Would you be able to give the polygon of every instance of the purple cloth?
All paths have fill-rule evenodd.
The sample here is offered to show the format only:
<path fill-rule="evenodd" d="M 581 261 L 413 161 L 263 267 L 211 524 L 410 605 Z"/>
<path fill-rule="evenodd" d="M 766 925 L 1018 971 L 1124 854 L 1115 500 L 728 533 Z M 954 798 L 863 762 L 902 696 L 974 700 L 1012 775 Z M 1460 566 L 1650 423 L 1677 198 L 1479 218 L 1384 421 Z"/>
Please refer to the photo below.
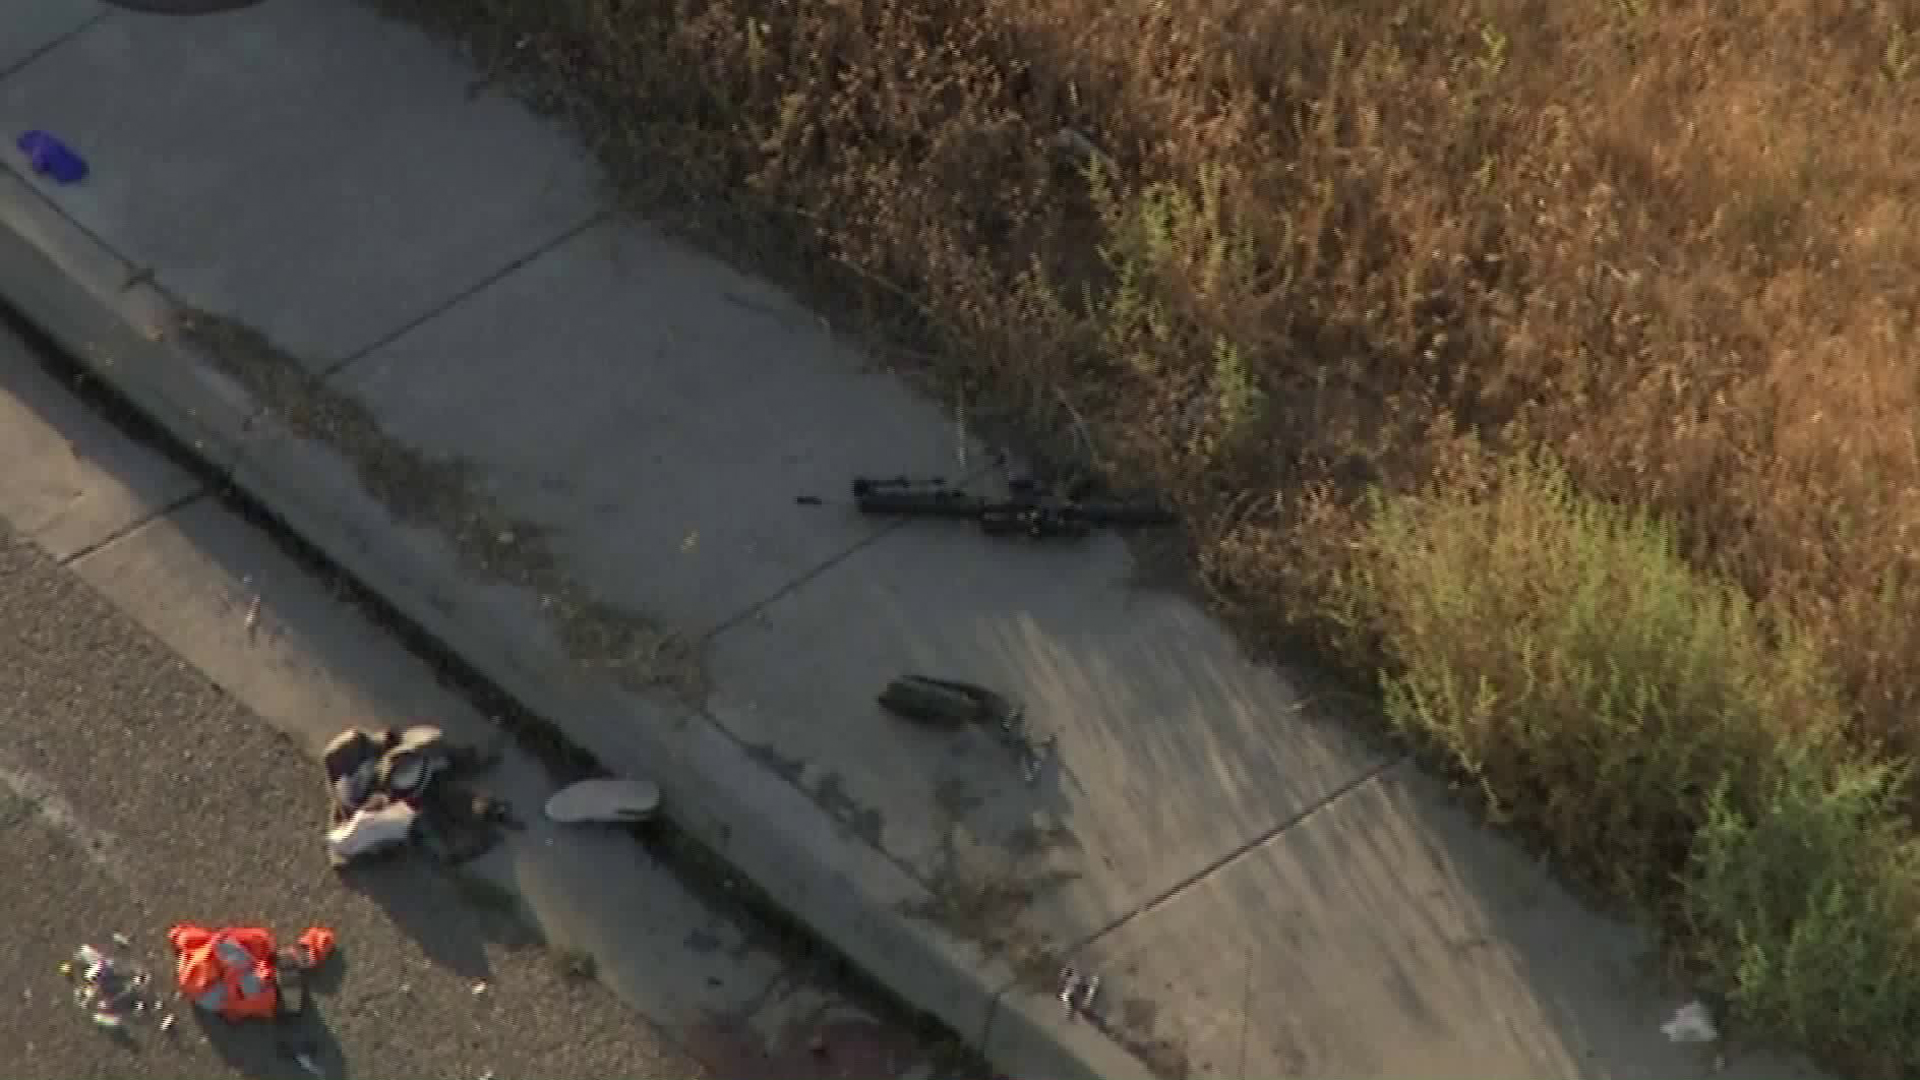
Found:
<path fill-rule="evenodd" d="M 63 185 L 75 183 L 87 176 L 88 167 L 80 156 L 51 134 L 37 129 L 21 135 L 15 144 L 27 158 L 34 171 L 46 176 Z"/>

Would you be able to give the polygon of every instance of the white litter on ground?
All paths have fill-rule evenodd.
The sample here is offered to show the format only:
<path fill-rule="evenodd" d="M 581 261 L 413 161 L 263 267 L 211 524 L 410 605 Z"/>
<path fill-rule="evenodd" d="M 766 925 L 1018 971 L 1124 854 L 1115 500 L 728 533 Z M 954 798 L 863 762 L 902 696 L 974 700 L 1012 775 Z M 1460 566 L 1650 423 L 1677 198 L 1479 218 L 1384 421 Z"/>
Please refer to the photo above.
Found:
<path fill-rule="evenodd" d="M 1677 1043 L 1710 1043 L 1718 1040 L 1719 1035 L 1710 1012 L 1704 1003 L 1696 1000 L 1681 1006 L 1670 1020 L 1660 1027 L 1670 1041 Z"/>
<path fill-rule="evenodd" d="M 553 821 L 567 824 L 590 823 L 628 824 L 647 820 L 659 806 L 661 795 L 659 787 L 650 781 L 604 778 L 584 780 L 560 789 L 551 796 L 545 806 L 546 815 Z"/>

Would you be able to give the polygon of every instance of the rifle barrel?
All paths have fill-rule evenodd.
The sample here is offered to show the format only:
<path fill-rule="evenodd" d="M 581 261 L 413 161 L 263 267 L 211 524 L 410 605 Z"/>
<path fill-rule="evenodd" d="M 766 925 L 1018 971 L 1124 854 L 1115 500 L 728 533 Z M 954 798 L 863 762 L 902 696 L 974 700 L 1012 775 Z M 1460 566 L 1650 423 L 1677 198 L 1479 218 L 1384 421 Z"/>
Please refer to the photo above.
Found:
<path fill-rule="evenodd" d="M 869 489 L 856 494 L 856 504 L 862 513 L 904 516 L 923 516 L 967 519 L 978 518 L 988 506 L 987 500 L 956 491 L 937 489 Z"/>

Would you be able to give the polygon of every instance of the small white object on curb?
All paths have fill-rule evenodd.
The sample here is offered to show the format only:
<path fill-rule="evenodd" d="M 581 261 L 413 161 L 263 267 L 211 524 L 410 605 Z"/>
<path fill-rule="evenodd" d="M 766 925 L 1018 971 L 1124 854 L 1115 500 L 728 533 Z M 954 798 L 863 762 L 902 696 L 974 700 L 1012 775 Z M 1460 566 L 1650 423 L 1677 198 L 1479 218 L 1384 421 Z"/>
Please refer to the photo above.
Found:
<path fill-rule="evenodd" d="M 1061 984 L 1057 996 L 1065 1007 L 1069 1018 L 1091 1013 L 1098 995 L 1101 981 L 1099 975 L 1082 975 L 1069 966 L 1061 972 Z"/>
<path fill-rule="evenodd" d="M 1661 1029 L 1670 1041 L 1677 1043 L 1710 1043 L 1718 1040 L 1719 1034 L 1707 1006 L 1697 999 L 1682 1006 L 1677 1010 L 1672 1019 L 1662 1025 Z"/>
<path fill-rule="evenodd" d="M 548 819 L 565 824 L 596 823 L 627 824 L 642 822 L 651 817 L 660 804 L 661 794 L 657 785 L 645 780 L 602 778 L 581 781 L 556 791 L 545 804 Z"/>

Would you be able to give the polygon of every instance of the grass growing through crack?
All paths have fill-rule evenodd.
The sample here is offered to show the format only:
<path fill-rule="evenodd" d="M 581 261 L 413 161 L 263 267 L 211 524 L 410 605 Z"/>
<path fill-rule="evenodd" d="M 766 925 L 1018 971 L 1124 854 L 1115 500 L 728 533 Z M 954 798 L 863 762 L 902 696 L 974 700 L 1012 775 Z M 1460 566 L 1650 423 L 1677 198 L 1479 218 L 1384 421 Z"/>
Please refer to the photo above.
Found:
<path fill-rule="evenodd" d="M 578 665 L 606 673 L 633 690 L 666 688 L 696 702 L 705 696 L 705 675 L 700 655 L 692 643 L 627 610 L 595 598 L 562 567 L 543 528 L 510 512 L 486 489 L 474 466 L 464 461 L 434 458 L 387 434 L 365 405 L 330 386 L 252 327 L 205 312 L 189 312 L 181 320 L 182 335 L 245 387 L 263 407 L 293 434 L 329 446 L 350 462 L 368 493 L 399 520 L 433 530 L 450 544 L 465 571 L 481 578 L 522 587 L 536 593 L 560 645 Z"/>
<path fill-rule="evenodd" d="M 926 883 L 927 898 L 902 904 L 901 913 L 929 921 L 1008 964 L 1021 984 L 1031 991 L 1052 992 L 1064 962 L 1060 948 L 1023 924 L 1023 916 L 1036 899 L 1076 880 L 1078 873 L 1045 869 L 1042 862 L 1054 846 L 1071 842 L 1071 834 L 1029 828 L 1014 838 L 1009 854 L 991 867 L 979 865 L 962 851 L 962 819 L 979 801 L 955 780 L 935 786 L 934 808 L 939 835 L 935 867 Z"/>
<path fill-rule="evenodd" d="M 986 860 L 968 858 L 961 848 L 962 817 L 979 803 L 957 780 L 937 785 L 933 797 L 940 833 L 935 868 L 926 883 L 927 897 L 901 905 L 902 914 L 929 921 L 981 950 L 987 956 L 1006 964 L 1018 986 L 1028 992 L 1052 995 L 1059 990 L 1061 974 L 1071 959 L 1060 944 L 1026 926 L 1026 915 L 1035 902 L 1080 878 L 1078 872 L 1047 869 L 1044 861 L 1055 848 L 1079 844 L 1068 829 L 1056 827 L 1027 827 L 1010 836 L 1004 857 Z M 1192 1069 L 1184 1039 L 1152 1031 L 1152 1025 L 1112 1021 L 1100 1011 L 1084 1017 L 1134 1052 L 1161 1077 L 1186 1077 Z"/>
<path fill-rule="evenodd" d="M 902 913 L 933 922 L 960 939 L 978 946 L 989 956 L 1006 962 L 1023 987 L 1047 993 L 1055 989 L 1064 959 L 1060 949 L 1021 924 L 1024 915 L 1038 897 L 1072 880 L 1075 875 L 1064 872 L 1025 873 L 1015 868 L 992 873 L 950 869 L 935 874 L 927 884 L 928 898 L 903 904 Z"/>

